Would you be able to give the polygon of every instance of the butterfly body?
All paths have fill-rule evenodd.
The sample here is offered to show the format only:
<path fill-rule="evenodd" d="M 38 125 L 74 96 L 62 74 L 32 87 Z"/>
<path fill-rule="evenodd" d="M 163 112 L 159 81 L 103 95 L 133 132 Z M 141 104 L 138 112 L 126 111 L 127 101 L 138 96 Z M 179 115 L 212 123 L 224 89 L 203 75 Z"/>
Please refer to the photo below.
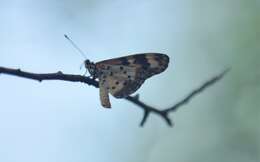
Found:
<path fill-rule="evenodd" d="M 100 93 L 100 97 L 101 103 L 103 107 L 110 108 L 111 106 L 109 99 L 109 93 L 113 95 L 114 97 L 119 98 L 124 98 L 137 91 L 147 78 L 160 73 L 164 71 L 168 67 L 169 59 L 168 55 L 157 53 L 141 53 L 143 54 L 138 54 L 106 60 L 95 63 L 91 62 L 88 60 L 85 61 L 85 66 L 93 78 L 98 78 L 99 82 Z"/>

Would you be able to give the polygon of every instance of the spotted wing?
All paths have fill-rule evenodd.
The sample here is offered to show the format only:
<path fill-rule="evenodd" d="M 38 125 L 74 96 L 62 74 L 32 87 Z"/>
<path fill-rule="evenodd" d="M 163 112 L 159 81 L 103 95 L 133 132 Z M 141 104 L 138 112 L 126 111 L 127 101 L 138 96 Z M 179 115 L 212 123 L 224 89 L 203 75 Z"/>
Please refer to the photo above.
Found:
<path fill-rule="evenodd" d="M 100 87 L 105 87 L 105 89 L 115 97 L 118 98 L 123 98 L 128 96 L 138 90 L 145 80 L 147 78 L 142 68 L 138 67 L 134 67 L 119 65 L 108 65 L 110 66 L 109 70 L 103 70 L 98 77 L 100 81 L 99 80 Z"/>
<path fill-rule="evenodd" d="M 130 67 L 134 67 L 132 68 L 139 70 L 137 71 L 142 71 L 142 69 L 145 73 L 145 77 L 148 78 L 156 74 L 158 74 L 164 71 L 168 66 L 169 61 L 169 57 L 167 55 L 159 53 L 142 53 L 140 54 L 130 55 L 128 56 L 111 59 L 98 62 L 96 64 L 99 70 L 100 69 L 109 68 L 114 65 L 118 65 Z"/>

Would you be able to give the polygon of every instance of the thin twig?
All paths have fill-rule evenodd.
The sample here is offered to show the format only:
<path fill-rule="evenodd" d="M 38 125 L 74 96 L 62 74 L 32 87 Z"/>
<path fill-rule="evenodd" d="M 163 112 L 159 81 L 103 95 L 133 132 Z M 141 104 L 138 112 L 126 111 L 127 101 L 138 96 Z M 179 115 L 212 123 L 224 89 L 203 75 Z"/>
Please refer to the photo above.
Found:
<path fill-rule="evenodd" d="M 94 80 L 89 77 L 82 76 L 80 75 L 64 74 L 60 71 L 59 71 L 55 73 L 45 73 L 41 74 L 29 72 L 23 71 L 19 69 L 14 69 L 10 68 L 0 67 L 0 73 L 12 75 L 25 78 L 27 79 L 31 79 L 36 80 L 40 82 L 44 80 L 60 80 L 74 82 L 80 82 L 88 84 L 98 88 L 98 82 Z"/>
<path fill-rule="evenodd" d="M 145 123 L 150 113 L 153 113 L 158 115 L 164 119 L 169 126 L 172 126 L 173 124 L 171 120 L 168 116 L 170 112 L 176 111 L 177 109 L 178 108 L 188 103 L 190 100 L 191 99 L 200 93 L 207 88 L 211 86 L 217 82 L 224 77 L 224 75 L 231 69 L 227 69 L 220 73 L 220 74 L 215 76 L 201 85 L 201 86 L 189 93 L 186 97 L 169 108 L 163 109 L 164 110 L 159 110 L 155 108 L 150 106 L 139 100 L 139 94 L 138 97 L 132 97 L 130 96 L 126 98 L 129 101 L 137 105 L 144 110 L 144 113 L 143 118 L 141 121 L 140 126 L 143 126 Z"/>
<path fill-rule="evenodd" d="M 168 125 L 171 126 L 173 125 L 171 119 L 167 116 L 169 116 L 169 113 L 174 111 L 178 108 L 186 104 L 196 95 L 200 93 L 207 88 L 211 86 L 221 79 L 230 69 L 227 69 L 218 75 L 214 76 L 214 77 L 207 81 L 198 88 L 194 90 L 182 100 L 178 102 L 174 105 L 169 108 L 168 108 L 161 110 L 158 109 L 148 105 L 143 102 L 139 99 L 139 95 L 126 97 L 125 99 L 133 103 L 143 110 L 144 111 L 142 120 L 141 121 L 140 126 L 144 126 L 150 114 L 153 113 L 163 118 Z M 22 77 L 27 79 L 31 79 L 36 80 L 40 82 L 44 80 L 59 80 L 75 82 L 81 82 L 95 87 L 98 88 L 98 82 L 89 77 L 83 76 L 81 75 L 65 74 L 60 71 L 55 73 L 45 73 L 43 74 L 28 72 L 23 71 L 19 69 L 14 69 L 10 68 L 0 67 L 0 74 L 7 74 L 15 76 Z"/>

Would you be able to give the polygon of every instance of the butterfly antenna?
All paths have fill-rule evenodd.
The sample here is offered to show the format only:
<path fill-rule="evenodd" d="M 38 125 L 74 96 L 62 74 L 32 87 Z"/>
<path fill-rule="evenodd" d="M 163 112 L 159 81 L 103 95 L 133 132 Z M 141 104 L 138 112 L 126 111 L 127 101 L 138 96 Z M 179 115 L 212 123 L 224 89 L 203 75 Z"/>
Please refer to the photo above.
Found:
<path fill-rule="evenodd" d="M 72 44 L 75 49 L 77 49 L 78 52 L 86 59 L 87 59 L 86 55 L 84 53 L 72 40 L 65 34 L 64 33 L 64 37 Z"/>
<path fill-rule="evenodd" d="M 84 61 L 80 66 L 80 71 L 85 63 Z"/>

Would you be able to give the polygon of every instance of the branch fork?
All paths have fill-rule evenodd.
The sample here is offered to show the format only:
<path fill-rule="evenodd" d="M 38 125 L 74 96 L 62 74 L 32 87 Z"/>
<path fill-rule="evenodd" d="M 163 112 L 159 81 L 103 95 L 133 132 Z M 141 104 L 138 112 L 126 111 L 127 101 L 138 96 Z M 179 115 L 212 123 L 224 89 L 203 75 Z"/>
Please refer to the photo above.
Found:
<path fill-rule="evenodd" d="M 225 75 L 230 69 L 227 69 L 205 82 L 200 86 L 196 89 L 192 91 L 185 97 L 183 99 L 172 106 L 168 108 L 161 110 L 146 104 L 142 101 L 139 98 L 139 94 L 138 94 L 134 96 L 129 96 L 125 98 L 127 100 L 132 103 L 136 105 L 143 110 L 143 115 L 142 119 L 140 123 L 140 126 L 144 126 L 150 114 L 154 114 L 160 116 L 166 122 L 168 126 L 173 126 L 173 123 L 169 116 L 170 113 L 175 111 L 180 107 L 186 104 L 194 97 L 203 91 L 207 88 L 213 85 L 223 78 Z M 42 73 L 42 74 L 23 71 L 21 69 L 17 69 L 2 67 L 0 65 L 0 74 L 6 74 L 21 77 L 28 79 L 32 79 L 41 82 L 45 80 L 60 80 L 74 82 L 79 82 L 87 84 L 94 87 L 98 88 L 98 81 L 97 81 L 92 78 L 82 75 L 64 74 L 63 72 L 59 71 L 55 73 Z"/>

